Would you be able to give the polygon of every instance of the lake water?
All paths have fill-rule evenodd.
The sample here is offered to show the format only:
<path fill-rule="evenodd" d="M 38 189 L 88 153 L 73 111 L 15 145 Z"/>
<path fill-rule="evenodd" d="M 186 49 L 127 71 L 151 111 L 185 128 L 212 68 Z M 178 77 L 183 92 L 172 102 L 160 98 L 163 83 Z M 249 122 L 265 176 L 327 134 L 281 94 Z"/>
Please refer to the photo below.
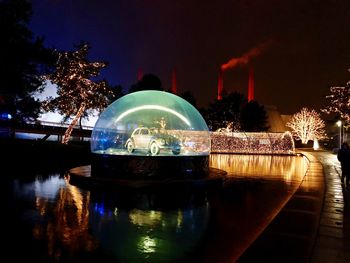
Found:
<path fill-rule="evenodd" d="M 22 260 L 30 260 L 42 262 L 82 262 L 91 261 L 124 262 L 234 262 L 263 230 L 283 206 L 298 187 L 307 169 L 307 163 L 304 158 L 295 156 L 241 155 L 229 155 L 217 154 L 210 157 L 211 166 L 228 171 L 228 178 L 220 188 L 190 192 L 179 189 L 163 192 L 119 192 L 90 190 L 71 185 L 63 173 L 32 174 L 9 174 L 1 177 L 1 197 L 3 201 L 2 223 L 4 244 L 1 248 L 2 258 L 10 257 L 11 261 Z"/>

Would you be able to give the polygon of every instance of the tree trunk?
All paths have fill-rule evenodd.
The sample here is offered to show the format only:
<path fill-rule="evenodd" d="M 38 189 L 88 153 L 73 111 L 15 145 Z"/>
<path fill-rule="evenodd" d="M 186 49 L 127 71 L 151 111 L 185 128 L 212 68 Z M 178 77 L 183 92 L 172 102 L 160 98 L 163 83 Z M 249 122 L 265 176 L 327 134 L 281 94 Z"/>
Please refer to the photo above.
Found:
<path fill-rule="evenodd" d="M 82 114 L 79 119 L 79 122 L 80 130 L 84 129 L 82 127 Z"/>
<path fill-rule="evenodd" d="M 79 126 L 81 132 L 83 130 L 82 123 L 83 114 L 82 114 L 79 119 L 79 124 L 80 128 Z M 84 139 L 84 138 L 82 135 L 80 138 L 80 141 L 83 141 Z"/>
<path fill-rule="evenodd" d="M 82 103 L 75 117 L 68 127 L 65 133 L 61 142 L 63 144 L 68 144 L 69 139 L 74 127 L 83 113 L 85 109 L 85 103 Z"/>

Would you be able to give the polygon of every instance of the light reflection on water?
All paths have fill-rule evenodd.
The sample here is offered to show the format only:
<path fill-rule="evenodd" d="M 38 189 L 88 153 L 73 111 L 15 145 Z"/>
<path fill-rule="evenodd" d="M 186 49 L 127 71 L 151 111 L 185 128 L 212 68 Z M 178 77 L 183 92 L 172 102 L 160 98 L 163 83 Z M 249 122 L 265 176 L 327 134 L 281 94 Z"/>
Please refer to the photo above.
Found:
<path fill-rule="evenodd" d="M 172 262 L 182 258 L 185 254 L 190 252 L 200 240 L 203 235 L 208 223 L 209 217 L 209 208 L 208 203 L 198 206 L 177 209 L 154 210 L 144 210 L 135 208 L 131 210 L 117 209 L 118 212 L 111 215 L 108 212 L 103 214 L 99 213 L 93 214 L 90 223 L 92 233 L 98 237 L 101 246 L 112 255 L 119 262 L 144 262 L 146 258 L 148 262 Z"/>
<path fill-rule="evenodd" d="M 47 253 L 49 258 L 60 258 L 62 250 L 81 251 L 91 251 L 96 248 L 97 244 L 92 235 L 87 231 L 89 227 L 89 215 L 90 191 L 83 191 L 77 187 L 69 184 L 64 178 L 57 174 L 46 177 L 39 177 L 35 178 L 34 182 L 22 184 L 18 180 L 15 185 L 17 194 L 26 200 L 35 199 L 34 208 L 38 211 L 39 215 L 32 217 L 33 227 L 32 231 L 35 238 L 39 240 L 44 240 L 47 244 Z"/>
<path fill-rule="evenodd" d="M 305 159 L 294 156 L 272 155 L 257 155 L 213 154 L 210 157 L 210 166 L 227 171 L 229 177 L 239 176 L 258 177 L 273 179 L 271 178 L 281 178 L 288 182 L 292 180 L 301 181 L 307 169 L 307 163 Z"/>
<path fill-rule="evenodd" d="M 207 226 L 209 219 L 209 206 L 204 197 L 194 205 L 190 195 L 188 201 L 182 202 L 180 207 L 173 207 L 157 208 L 158 204 L 164 203 L 163 197 L 151 196 L 133 196 L 131 201 L 126 200 L 125 197 L 113 194 L 95 193 L 81 189 L 68 183 L 64 178 L 57 175 L 51 175 L 45 179 L 38 176 L 33 182 L 27 183 L 16 181 L 14 189 L 17 195 L 23 199 L 32 201 L 33 207 L 37 213 L 24 213 L 24 220 L 32 221 L 32 233 L 35 238 L 46 243 L 46 251 L 48 259 L 71 260 L 76 260 L 73 254 L 86 253 L 100 253 L 101 249 L 105 251 L 106 257 L 110 257 L 117 262 L 142 262 L 146 259 L 150 262 L 170 262 L 182 257 L 192 249 L 200 240 Z M 119 197 L 124 200 L 118 201 Z M 143 208 L 157 207 L 150 209 Z"/>
<path fill-rule="evenodd" d="M 283 186 L 290 181 L 296 182 L 301 180 L 307 168 L 305 159 L 289 156 L 227 155 L 222 154 L 210 156 L 211 166 L 228 171 L 228 176 L 258 177 L 283 179 L 271 188 L 259 185 L 253 190 L 248 186 L 234 186 L 232 191 L 228 190 L 214 197 L 205 193 L 183 193 L 180 188 L 175 195 L 126 194 L 97 192 L 85 190 L 70 184 L 61 175 L 38 176 L 32 180 L 15 179 L 13 185 L 14 199 L 8 202 L 25 202 L 21 219 L 28 224 L 34 238 L 44 244 L 37 259 L 44 261 L 79 261 L 96 259 L 111 262 L 163 262 L 186 261 L 186 257 L 198 259 L 202 256 L 209 259 L 220 257 L 220 262 L 231 262 L 227 259 L 235 258 L 234 254 L 245 245 L 242 241 L 247 242 L 247 237 L 256 231 L 254 223 L 259 222 L 258 227 L 264 227 L 264 221 L 283 200 L 276 200 L 275 193 L 282 198 L 287 198 L 291 191 Z M 211 237 L 206 237 L 209 228 Z M 199 249 L 202 245 L 206 249 Z"/>

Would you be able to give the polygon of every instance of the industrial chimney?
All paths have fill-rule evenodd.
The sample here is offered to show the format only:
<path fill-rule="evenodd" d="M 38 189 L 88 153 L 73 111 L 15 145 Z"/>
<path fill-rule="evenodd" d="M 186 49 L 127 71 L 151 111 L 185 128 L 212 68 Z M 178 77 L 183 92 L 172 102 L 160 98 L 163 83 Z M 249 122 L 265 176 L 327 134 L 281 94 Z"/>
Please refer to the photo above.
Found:
<path fill-rule="evenodd" d="M 138 69 L 137 76 L 137 80 L 140 81 L 141 81 L 141 80 L 143 77 L 143 73 L 142 69 Z"/>
<path fill-rule="evenodd" d="M 248 102 L 252 101 L 253 99 L 254 101 L 254 72 L 253 67 L 254 66 L 250 65 L 249 70 L 248 88 Z"/>

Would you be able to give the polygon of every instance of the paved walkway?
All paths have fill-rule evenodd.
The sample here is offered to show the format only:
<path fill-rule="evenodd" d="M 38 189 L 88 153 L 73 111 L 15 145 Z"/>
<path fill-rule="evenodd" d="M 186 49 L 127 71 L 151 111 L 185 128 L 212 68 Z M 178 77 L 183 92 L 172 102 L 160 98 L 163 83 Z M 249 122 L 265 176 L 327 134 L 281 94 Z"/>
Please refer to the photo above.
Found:
<path fill-rule="evenodd" d="M 341 172 L 339 163 L 336 158 L 336 155 L 328 152 L 314 152 L 313 155 L 316 156 L 323 165 L 325 175 L 326 189 L 325 196 L 318 233 L 311 261 L 315 263 L 321 262 L 334 263 L 350 262 L 350 193 L 349 191 L 350 187 L 347 188 L 342 185 L 340 180 Z"/>
<path fill-rule="evenodd" d="M 342 188 L 339 175 L 340 167 L 335 154 L 324 151 L 319 151 L 315 152 L 311 150 L 302 152 L 309 160 L 309 167 L 305 177 L 297 191 L 271 223 L 247 251 L 241 257 L 238 262 L 281 262 L 310 262 L 314 263 L 323 262 L 331 263 L 334 262 L 341 263 L 350 262 L 350 245 L 349 241 L 350 233 L 349 190 Z"/>

